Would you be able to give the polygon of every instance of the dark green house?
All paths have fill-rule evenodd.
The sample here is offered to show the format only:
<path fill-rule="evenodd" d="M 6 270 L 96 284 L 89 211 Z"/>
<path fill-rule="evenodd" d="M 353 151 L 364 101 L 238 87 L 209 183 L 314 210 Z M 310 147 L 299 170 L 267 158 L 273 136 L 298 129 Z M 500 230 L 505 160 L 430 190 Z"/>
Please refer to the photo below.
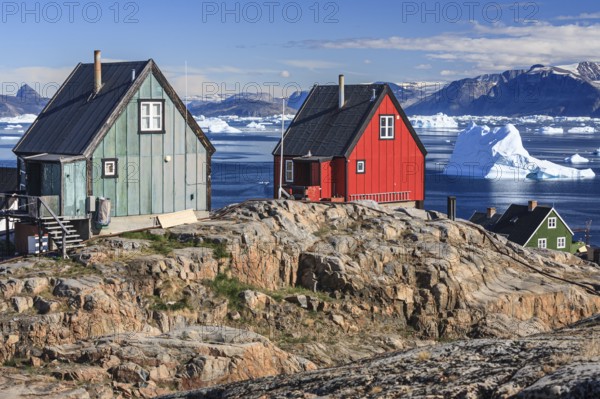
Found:
<path fill-rule="evenodd" d="M 469 221 L 482 225 L 491 231 L 504 236 L 509 240 L 525 247 L 545 248 L 573 253 L 578 249 L 579 245 L 573 242 L 573 232 L 559 214 L 553 207 L 537 205 L 537 201 L 529 201 L 528 205 L 511 204 L 503 215 L 495 214 L 494 208 L 489 208 L 487 212 L 475 212 Z"/>
<path fill-rule="evenodd" d="M 154 61 L 100 63 L 100 52 L 96 50 L 94 63 L 79 63 L 12 151 L 18 156 L 20 175 L 20 188 L 29 196 L 39 197 L 69 228 L 84 237 L 93 233 L 96 198 L 110 199 L 112 222 L 141 228 L 156 222 L 153 216 L 187 210 L 208 211 L 211 205 L 210 164 L 214 148 Z"/>

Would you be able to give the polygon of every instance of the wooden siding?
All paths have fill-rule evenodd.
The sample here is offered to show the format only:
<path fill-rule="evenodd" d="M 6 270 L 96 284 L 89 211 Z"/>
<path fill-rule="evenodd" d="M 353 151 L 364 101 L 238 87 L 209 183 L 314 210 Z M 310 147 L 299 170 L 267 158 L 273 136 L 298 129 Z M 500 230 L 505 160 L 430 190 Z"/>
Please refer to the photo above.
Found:
<path fill-rule="evenodd" d="M 208 210 L 206 171 L 207 154 L 205 149 L 155 77 L 151 73 L 142 84 L 94 152 L 92 160 L 92 195 L 110 198 L 112 203 L 112 217 L 168 213 L 187 209 Z M 165 133 L 139 134 L 138 107 L 138 99 L 158 99 L 165 100 L 164 114 Z M 118 158 L 118 178 L 102 178 L 102 158 Z M 172 159 L 168 162 L 164 161 L 167 156 Z"/>
<path fill-rule="evenodd" d="M 386 96 L 350 156 L 347 165 L 348 195 L 361 194 L 401 192 L 410 191 L 410 200 L 415 201 L 424 200 L 424 176 L 425 158 L 407 128 L 390 98 Z M 380 139 L 380 115 L 394 115 L 394 140 Z M 365 173 L 360 174 L 356 173 L 356 162 L 360 160 L 365 160 Z"/>

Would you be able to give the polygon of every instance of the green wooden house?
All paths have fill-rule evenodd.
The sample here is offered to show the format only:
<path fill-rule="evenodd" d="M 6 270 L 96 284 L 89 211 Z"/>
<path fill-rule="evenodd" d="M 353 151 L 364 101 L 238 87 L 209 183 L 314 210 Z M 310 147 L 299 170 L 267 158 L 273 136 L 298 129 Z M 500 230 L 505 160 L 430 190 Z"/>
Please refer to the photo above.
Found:
<path fill-rule="evenodd" d="M 138 228 L 153 224 L 152 216 L 187 210 L 209 211 L 211 205 L 210 164 L 214 148 L 154 61 L 100 63 L 100 52 L 96 50 L 94 63 L 79 63 L 12 151 L 18 156 L 20 175 L 20 189 L 30 196 L 41 198 L 47 206 L 39 212 L 43 220 L 49 213 L 57 215 L 68 228 L 85 238 L 94 232 L 94 218 L 96 198 L 110 199 L 112 223 L 127 223 Z"/>
<path fill-rule="evenodd" d="M 573 232 L 554 207 L 538 205 L 536 201 L 529 201 L 528 205 L 511 204 L 503 215 L 496 214 L 494 208 L 489 208 L 487 212 L 475 212 L 469 221 L 482 225 L 491 231 L 504 236 L 509 240 L 525 247 L 544 248 L 573 253 L 579 248 L 579 243 L 573 243 Z"/>

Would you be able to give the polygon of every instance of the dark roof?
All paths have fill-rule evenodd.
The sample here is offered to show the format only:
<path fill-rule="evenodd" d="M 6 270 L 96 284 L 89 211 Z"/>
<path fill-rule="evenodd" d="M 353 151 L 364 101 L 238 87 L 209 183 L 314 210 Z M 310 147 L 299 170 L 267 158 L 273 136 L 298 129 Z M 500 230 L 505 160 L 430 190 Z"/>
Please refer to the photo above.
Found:
<path fill-rule="evenodd" d="M 368 85 L 345 85 L 345 98 L 346 102 L 343 108 L 339 109 L 339 85 L 315 86 L 310 93 L 286 132 L 284 138 L 284 156 L 302 156 L 310 153 L 314 156 L 348 157 L 354 148 L 385 96 L 389 95 L 398 111 L 423 154 L 427 154 L 425 149 L 393 93 L 387 84 L 372 84 Z M 279 155 L 281 140 L 273 151 L 273 155 Z M 376 96 L 372 102 L 373 90 L 375 90 Z"/>
<path fill-rule="evenodd" d="M 12 151 L 20 156 L 43 153 L 70 155 L 84 155 L 89 157 L 148 75 L 153 73 L 182 114 L 189 112 L 152 59 L 146 61 L 106 63 L 102 63 L 102 88 L 97 95 L 93 95 L 94 64 L 78 64 L 73 71 Z M 214 149 L 190 113 L 186 120 L 210 153 L 214 153 Z M 135 70 L 135 79 L 132 80 L 132 70 Z"/>
<path fill-rule="evenodd" d="M 477 212 L 476 210 L 469 220 L 471 222 L 480 225 L 488 230 L 492 230 L 497 222 L 502 216 L 502 214 L 496 213 L 490 218 L 487 217 L 487 212 Z"/>
<path fill-rule="evenodd" d="M 553 211 L 553 207 L 539 205 L 532 211 L 530 212 L 527 205 L 521 205 L 511 204 L 492 230 L 496 233 L 504 235 L 511 241 L 521 245 L 525 245 L 541 224 L 549 215 Z"/>

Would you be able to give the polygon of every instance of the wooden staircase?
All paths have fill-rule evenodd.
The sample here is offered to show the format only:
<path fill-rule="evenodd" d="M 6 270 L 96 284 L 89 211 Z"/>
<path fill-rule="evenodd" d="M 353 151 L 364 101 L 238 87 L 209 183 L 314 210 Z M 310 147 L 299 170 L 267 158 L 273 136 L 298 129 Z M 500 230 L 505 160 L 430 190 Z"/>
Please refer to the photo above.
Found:
<path fill-rule="evenodd" d="M 69 250 L 84 247 L 83 240 L 69 220 L 66 220 L 62 217 L 55 218 L 41 218 L 41 225 L 44 232 L 48 234 L 49 238 L 54 242 L 56 246 L 61 252 L 65 253 Z M 65 230 L 59 225 L 62 223 L 66 230 Z M 63 243 L 65 247 L 63 249 Z"/>

